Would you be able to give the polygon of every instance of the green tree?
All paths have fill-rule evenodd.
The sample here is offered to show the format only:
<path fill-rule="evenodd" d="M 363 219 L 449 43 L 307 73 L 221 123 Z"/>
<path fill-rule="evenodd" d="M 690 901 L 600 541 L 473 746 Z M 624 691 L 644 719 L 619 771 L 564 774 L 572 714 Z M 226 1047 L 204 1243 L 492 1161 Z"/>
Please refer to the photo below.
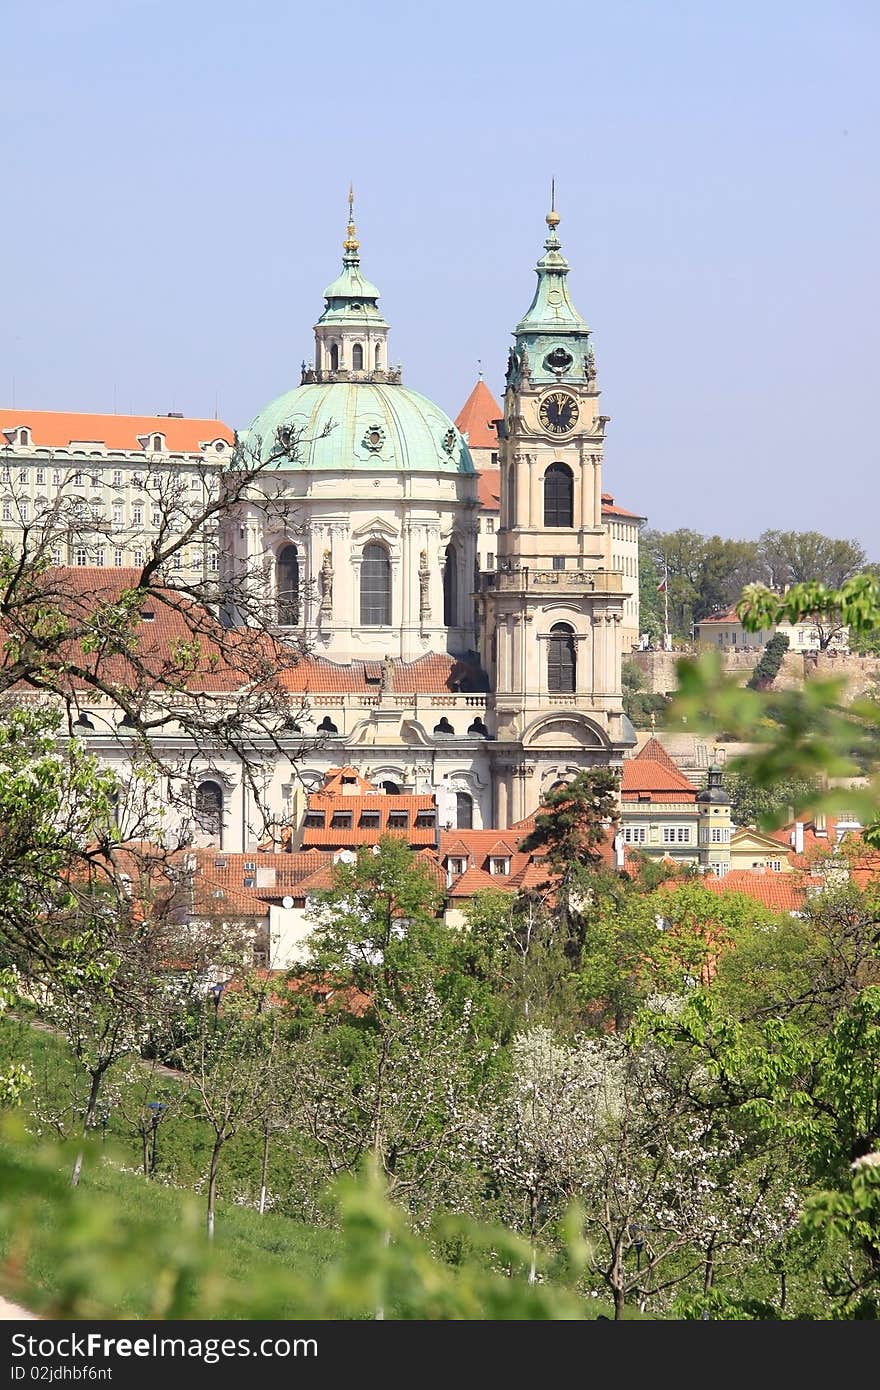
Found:
<path fill-rule="evenodd" d="M 748 689 L 766 690 L 770 688 L 782 665 L 785 654 L 789 650 L 790 640 L 786 634 L 777 633 L 768 641 L 760 658 L 747 684 Z"/>
<path fill-rule="evenodd" d="M 762 534 L 758 544 L 767 582 L 772 589 L 783 590 L 789 585 L 817 582 L 836 588 L 865 568 L 866 554 L 860 543 L 850 540 L 832 539 L 814 531 L 802 532 L 768 530 Z"/>

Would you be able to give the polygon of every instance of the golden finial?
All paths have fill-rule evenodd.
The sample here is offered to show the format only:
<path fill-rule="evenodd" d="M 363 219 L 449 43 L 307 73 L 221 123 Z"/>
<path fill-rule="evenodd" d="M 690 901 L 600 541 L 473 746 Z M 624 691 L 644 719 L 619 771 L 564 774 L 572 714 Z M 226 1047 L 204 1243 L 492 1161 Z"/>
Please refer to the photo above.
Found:
<path fill-rule="evenodd" d="M 346 239 L 343 244 L 343 249 L 349 253 L 356 253 L 359 248 L 359 242 L 354 221 L 353 210 L 354 197 L 353 190 L 353 185 L 350 184 L 348 199 L 349 205 L 349 216 Z"/>
<path fill-rule="evenodd" d="M 546 222 L 549 228 L 553 230 L 557 227 L 560 221 L 560 217 L 555 208 L 555 177 L 551 181 L 551 209 L 546 218 Z"/>

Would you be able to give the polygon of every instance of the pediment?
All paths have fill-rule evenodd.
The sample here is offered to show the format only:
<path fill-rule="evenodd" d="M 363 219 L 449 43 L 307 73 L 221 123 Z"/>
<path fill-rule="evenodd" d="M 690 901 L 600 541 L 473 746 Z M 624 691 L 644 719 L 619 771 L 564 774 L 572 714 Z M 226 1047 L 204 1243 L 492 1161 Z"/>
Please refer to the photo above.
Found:
<path fill-rule="evenodd" d="M 365 521 L 351 531 L 352 540 L 374 535 L 380 535 L 389 539 L 397 540 L 399 533 L 398 529 L 384 517 L 377 515 Z"/>

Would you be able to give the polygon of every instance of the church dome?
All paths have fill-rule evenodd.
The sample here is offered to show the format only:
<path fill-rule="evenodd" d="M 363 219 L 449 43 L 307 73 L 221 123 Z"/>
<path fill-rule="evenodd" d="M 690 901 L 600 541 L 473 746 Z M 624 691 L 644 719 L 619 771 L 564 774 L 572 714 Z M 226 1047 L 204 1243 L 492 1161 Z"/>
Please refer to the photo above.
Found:
<path fill-rule="evenodd" d="M 266 405 L 242 436 L 245 447 L 258 451 L 262 462 L 272 455 L 288 430 L 293 440 L 301 440 L 296 461 L 281 457 L 273 468 L 343 472 L 396 470 L 401 472 L 474 474 L 475 470 L 468 447 L 453 421 L 427 397 L 400 385 L 374 381 L 334 381 L 303 384 Z"/>

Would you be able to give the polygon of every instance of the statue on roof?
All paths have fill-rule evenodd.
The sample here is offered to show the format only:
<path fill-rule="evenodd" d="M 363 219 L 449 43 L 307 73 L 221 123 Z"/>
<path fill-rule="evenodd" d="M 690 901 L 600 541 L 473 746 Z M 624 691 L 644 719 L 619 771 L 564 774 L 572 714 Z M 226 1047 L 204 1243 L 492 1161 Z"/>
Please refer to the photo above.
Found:
<path fill-rule="evenodd" d="M 390 655 L 386 654 L 382 662 L 381 685 L 382 691 L 389 691 L 393 689 L 394 679 L 394 662 Z"/>

